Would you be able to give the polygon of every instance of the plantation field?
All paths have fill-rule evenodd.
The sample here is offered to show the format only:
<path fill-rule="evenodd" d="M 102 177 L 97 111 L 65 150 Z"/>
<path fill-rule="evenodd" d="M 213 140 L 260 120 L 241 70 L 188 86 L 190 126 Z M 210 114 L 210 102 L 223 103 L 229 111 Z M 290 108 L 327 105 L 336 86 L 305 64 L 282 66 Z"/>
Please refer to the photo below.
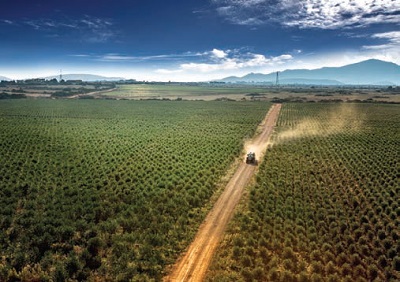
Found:
<path fill-rule="evenodd" d="M 252 136 L 271 105 L 264 102 L 123 101 L 95 100 L 46 100 L 2 100 L 0 104 L 0 281 L 63 281 L 67 279 L 71 281 L 141 281 L 160 280 L 165 266 L 173 263 L 183 249 L 189 244 L 210 206 L 210 197 L 223 186 L 221 178 L 236 158 L 241 155 L 244 141 Z"/>
<path fill-rule="evenodd" d="M 204 86 L 178 85 L 174 84 L 170 85 L 166 84 L 162 85 L 152 84 L 135 84 L 131 85 L 119 85 L 115 91 L 103 95 L 103 97 L 133 98 L 136 99 L 174 99 L 181 98 L 189 100 L 197 99 L 208 100 L 214 100 L 223 97 L 228 97 L 232 99 L 237 99 L 242 98 L 244 94 L 265 92 L 265 88 L 261 87 L 234 86 L 230 87 L 218 86 Z"/>
<path fill-rule="evenodd" d="M 41 98 L 64 97 L 70 97 L 72 96 L 77 97 L 83 95 L 94 95 L 98 93 L 102 93 L 114 88 L 114 85 L 110 83 L 108 84 L 93 83 L 71 84 L 66 83 L 64 84 L 57 84 L 51 83 L 34 85 L 21 83 L 4 85 L 5 84 L 0 82 L 0 98 L 5 95 L 23 95 L 29 98 Z"/>
<path fill-rule="evenodd" d="M 331 104 L 284 104 L 279 118 L 277 131 L 259 169 L 255 183 L 249 190 L 227 232 L 209 271 L 207 281 L 400 281 L 400 187 L 399 183 L 400 137 L 400 109 L 399 105 Z"/>
<path fill-rule="evenodd" d="M 312 101 L 316 102 L 323 101 L 350 101 L 379 102 L 400 103 L 400 92 L 396 89 L 389 90 L 384 88 L 380 89 L 369 89 L 349 87 L 348 88 L 297 86 L 284 86 L 278 87 L 272 86 L 250 85 L 222 85 L 202 84 L 198 85 L 180 84 L 119 84 L 114 91 L 93 95 L 94 97 L 101 98 L 134 99 L 140 100 L 151 99 L 163 99 L 206 100 L 228 99 L 237 100 L 264 100 L 278 102 L 284 102 L 299 101 L 303 102 Z"/>

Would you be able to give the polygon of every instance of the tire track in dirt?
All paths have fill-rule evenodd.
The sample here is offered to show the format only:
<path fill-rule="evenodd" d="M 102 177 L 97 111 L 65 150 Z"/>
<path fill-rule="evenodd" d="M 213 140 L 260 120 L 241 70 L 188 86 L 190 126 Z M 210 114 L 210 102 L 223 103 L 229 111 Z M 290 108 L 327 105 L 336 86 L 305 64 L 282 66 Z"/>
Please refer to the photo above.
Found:
<path fill-rule="evenodd" d="M 247 164 L 243 161 L 238 168 L 221 195 L 201 225 L 195 238 L 182 257 L 175 264 L 170 275 L 166 276 L 162 281 L 202 281 L 210 263 L 213 255 L 223 235 L 227 225 L 233 214 L 234 210 L 240 199 L 246 186 L 249 182 L 256 171 L 256 166 Z M 257 158 L 261 160 L 260 156 L 263 154 L 268 144 L 268 140 L 276 124 L 281 106 L 281 104 L 274 104 L 270 109 L 261 125 L 261 133 L 252 139 L 245 147 L 255 151 Z"/>

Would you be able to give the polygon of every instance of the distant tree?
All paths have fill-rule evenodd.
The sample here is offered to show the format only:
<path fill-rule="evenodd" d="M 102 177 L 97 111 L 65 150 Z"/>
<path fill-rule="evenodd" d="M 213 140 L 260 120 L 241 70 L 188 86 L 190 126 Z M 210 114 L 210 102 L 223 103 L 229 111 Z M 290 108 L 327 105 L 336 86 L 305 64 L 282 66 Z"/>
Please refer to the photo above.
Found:
<path fill-rule="evenodd" d="M 47 82 L 50 84 L 58 84 L 58 80 L 55 78 L 52 79 Z"/>

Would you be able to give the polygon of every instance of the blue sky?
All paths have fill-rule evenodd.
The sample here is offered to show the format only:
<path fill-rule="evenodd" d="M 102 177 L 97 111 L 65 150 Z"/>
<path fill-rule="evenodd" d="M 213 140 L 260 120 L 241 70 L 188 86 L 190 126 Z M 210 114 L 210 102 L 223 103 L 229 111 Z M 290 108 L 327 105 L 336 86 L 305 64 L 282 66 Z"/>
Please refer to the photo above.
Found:
<path fill-rule="evenodd" d="M 15 79 L 48 76 L 59 73 L 60 69 L 65 73 L 88 73 L 144 80 L 200 81 L 220 78 L 232 75 L 243 75 L 253 71 L 266 73 L 292 68 L 317 68 L 325 66 L 339 66 L 372 58 L 380 59 L 400 64 L 400 0 L 394 0 L 297 0 L 124 0 L 34 0 L 2 0 L 0 12 L 0 75 Z"/>

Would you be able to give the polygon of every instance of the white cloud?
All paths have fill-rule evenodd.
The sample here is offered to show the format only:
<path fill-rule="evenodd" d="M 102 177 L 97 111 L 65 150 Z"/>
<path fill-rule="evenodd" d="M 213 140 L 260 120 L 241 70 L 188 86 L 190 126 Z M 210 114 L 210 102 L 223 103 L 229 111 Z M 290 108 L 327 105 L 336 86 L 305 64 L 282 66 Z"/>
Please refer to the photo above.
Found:
<path fill-rule="evenodd" d="M 157 68 L 156 73 L 163 74 L 173 74 L 182 73 L 183 71 L 183 69 L 174 70 L 164 69 L 158 69 Z"/>
<path fill-rule="evenodd" d="M 220 59 L 224 58 L 228 55 L 225 51 L 216 49 L 213 49 L 211 52 L 211 54 L 215 57 Z"/>
<path fill-rule="evenodd" d="M 328 0 L 301 0 L 297 1 L 289 0 L 283 0 L 279 1 L 273 0 L 213 0 L 217 13 L 228 21 L 241 25 L 258 25 L 272 22 L 279 23 L 285 26 L 292 26 L 304 28 L 337 29 L 347 27 L 359 27 L 379 23 L 400 23 L 400 0 Z"/>
<path fill-rule="evenodd" d="M 265 55 L 249 53 L 242 54 L 237 52 L 232 52 L 214 49 L 212 51 L 203 53 L 209 55 L 209 62 L 187 62 L 180 64 L 177 69 L 159 69 L 155 71 L 162 74 L 171 73 L 193 72 L 208 73 L 213 73 L 231 71 L 239 71 L 243 70 L 250 71 L 257 70 L 266 66 L 273 66 L 285 63 L 293 59 L 292 55 L 284 54 L 279 56 L 267 58 Z M 214 61 L 215 57 L 219 60 Z"/>
<path fill-rule="evenodd" d="M 386 51 L 394 49 L 398 50 L 400 53 L 400 31 L 392 31 L 390 32 L 380 33 L 374 34 L 370 37 L 374 38 L 379 39 L 386 41 L 382 44 L 376 45 L 367 45 L 363 46 L 363 49 L 376 50 L 386 50 Z"/>
<path fill-rule="evenodd" d="M 90 55 L 84 54 L 71 54 L 73 55 L 68 55 L 72 57 L 77 57 L 86 58 L 90 57 Z"/>
<path fill-rule="evenodd" d="M 372 37 L 376 38 L 380 38 L 387 39 L 391 42 L 393 43 L 400 44 L 400 31 L 390 31 L 392 32 L 378 33 L 373 35 Z"/>
<path fill-rule="evenodd" d="M 136 59 L 136 58 L 131 56 L 127 56 L 116 54 L 108 54 L 103 56 L 102 56 L 98 59 L 104 61 L 130 61 Z"/>
<path fill-rule="evenodd" d="M 377 39 L 383 41 L 381 44 L 373 45 L 367 45 L 363 46 L 362 53 L 367 54 L 371 57 L 388 61 L 394 62 L 400 65 L 400 31 L 389 31 L 391 32 L 377 33 L 370 36 L 374 39 Z"/>
<path fill-rule="evenodd" d="M 281 56 L 275 57 L 274 56 L 273 61 L 277 62 L 281 62 L 285 60 L 289 60 L 293 58 L 292 55 L 286 54 L 282 55 L 279 55 Z"/>

